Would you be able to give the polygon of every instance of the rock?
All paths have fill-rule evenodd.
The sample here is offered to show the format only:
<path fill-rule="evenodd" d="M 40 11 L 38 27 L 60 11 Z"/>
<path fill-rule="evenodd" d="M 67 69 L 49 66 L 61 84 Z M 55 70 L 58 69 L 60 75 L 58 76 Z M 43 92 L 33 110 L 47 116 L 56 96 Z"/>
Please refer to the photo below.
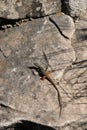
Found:
<path fill-rule="evenodd" d="M 60 6 L 61 2 L 56 0 L 52 1 L 51 0 L 47 1 L 22 1 L 16 0 L 18 1 L 1 1 L 0 4 L 1 11 L 0 12 L 1 17 L 6 18 L 15 24 L 10 28 L 10 24 L 8 21 L 8 28 L 4 30 L 0 30 L 0 130 L 4 130 L 29 129 L 33 129 L 59 130 L 87 130 L 87 68 L 87 34 L 87 19 L 85 15 L 86 11 L 87 2 L 84 0 L 84 2 L 80 0 L 78 1 L 62 1 L 62 3 L 66 2 L 66 14 L 69 8 L 68 14 L 75 18 L 76 17 L 81 17 L 74 23 L 71 17 L 61 13 L 56 13 L 58 11 L 60 12 Z M 34 67 L 34 63 L 38 63 L 45 68 L 49 63 L 48 70 L 52 70 L 53 73 L 51 75 L 57 86 L 61 96 L 62 102 L 62 113 L 59 119 L 59 110 L 60 112 L 58 101 L 57 93 L 54 87 L 47 80 L 41 81 L 40 76 Z M 27 19 L 15 20 L 14 19 L 22 18 L 27 17 L 25 16 L 39 18 L 37 19 L 31 19 L 31 22 Z M 55 13 L 57 14 L 48 16 L 47 15 Z M 0 21 L 1 25 L 4 25 L 3 22 Z M 42 53 L 45 52 L 46 56 Z M 15 26 L 16 22 L 17 26 Z M 45 16 L 47 17 L 41 17 Z"/>
<path fill-rule="evenodd" d="M 51 16 L 51 21 L 55 23 L 54 24 L 56 23 L 56 25 L 61 34 L 62 35 L 66 38 L 68 39 L 72 38 L 72 34 L 73 35 L 75 30 L 75 26 L 73 21 L 71 17 L 63 14 L 62 12 L 59 16 L 60 17 L 56 17 L 56 15 Z"/>
<path fill-rule="evenodd" d="M 5 74 L 6 68 L 7 70 L 7 62 L 5 60 L 0 57 L 0 77 L 4 72 Z"/>
<path fill-rule="evenodd" d="M 57 13 L 55 12 L 60 12 L 61 10 L 61 1 L 59 0 L 48 0 L 50 1 L 46 0 L 45 1 L 43 0 L 25 0 L 27 1 L 21 0 L 11 0 L 5 1 L 1 0 L 0 3 L 0 17 L 8 19 L 17 19 L 29 17 L 33 17 L 37 18 L 38 17 L 42 17 L 47 15 Z"/>
<path fill-rule="evenodd" d="M 87 104 L 86 106 L 87 96 L 87 87 L 86 89 L 87 82 L 86 84 L 87 76 L 86 78 L 87 72 L 87 61 L 83 62 L 76 62 L 71 66 L 73 67 L 67 67 L 67 68 L 63 74 L 62 81 L 61 79 L 60 86 L 62 86 L 61 91 L 62 95 L 62 101 L 64 106 L 63 107 L 63 111 L 64 109 L 62 116 L 65 121 L 66 124 L 66 118 L 67 120 L 68 121 L 73 122 L 73 121 L 75 122 L 79 120 L 77 119 L 84 119 L 84 115 L 86 115 L 87 111 L 86 113 Z M 65 92 L 62 88 L 66 87 Z"/>
<path fill-rule="evenodd" d="M 57 130 L 80 130 L 87 129 L 87 118 L 83 117 L 85 118 L 79 120 L 68 123 L 63 126 L 59 127 L 56 127 Z"/>
<path fill-rule="evenodd" d="M 73 44 L 73 48 L 74 48 L 77 61 L 83 61 L 81 60 L 85 61 L 87 58 L 87 27 L 86 29 L 87 25 L 87 22 L 82 20 L 79 20 L 76 24 L 76 28 L 77 28 L 75 33 L 72 39 Z"/>
<path fill-rule="evenodd" d="M 66 115 L 66 114 L 62 117 L 61 117 L 59 121 L 59 108 L 57 94 L 55 89 L 47 80 L 41 81 L 39 75 L 35 72 L 37 71 L 33 70 L 28 68 L 34 65 L 32 64 L 36 62 L 40 64 L 42 64 L 45 68 L 47 64 L 47 61 L 43 55 L 43 51 L 45 52 L 50 65 L 49 69 L 51 69 L 56 70 L 52 74 L 53 79 L 56 79 L 56 84 L 61 81 L 62 76 L 64 71 L 66 67 L 72 64 L 72 63 L 75 59 L 75 52 L 71 44 L 71 40 L 63 36 L 53 22 L 49 20 L 49 16 L 44 18 L 36 19 L 35 20 L 24 23 L 18 27 L 10 28 L 8 29 L 4 32 L 0 31 L 0 46 L 2 54 L 8 64 L 8 67 L 3 75 L 1 79 L 0 96 L 0 128 L 13 124 L 21 120 L 25 120 L 35 122 L 41 124 L 53 126 L 59 126 L 64 124 L 65 123 L 63 119 L 67 122 L 69 121 L 65 119 Z M 55 17 L 59 19 L 56 24 L 60 27 L 61 33 L 64 29 L 64 35 L 68 33 L 70 38 L 72 33 L 75 28 L 73 22 L 69 22 L 72 20 L 71 19 L 68 15 L 62 16 L 63 20 L 61 20 L 60 15 L 57 14 L 57 15 L 50 17 L 54 20 L 53 18 Z M 61 25 L 66 24 L 67 28 L 64 27 L 66 26 L 61 27 L 60 25 L 60 21 L 61 21 Z M 58 84 L 58 88 L 60 92 L 61 92 L 61 89 Z M 66 18 L 67 22 L 63 22 Z M 64 93 L 61 93 L 61 96 L 62 98 L 63 94 Z M 70 33 L 69 35 L 69 31 L 70 29 Z M 6 53 L 10 51 L 10 53 Z"/>
<path fill-rule="evenodd" d="M 64 109 L 62 116 L 63 114 L 63 119 L 65 120 L 65 124 L 61 127 L 61 130 L 75 130 L 73 129 L 80 130 L 87 129 L 87 110 L 86 112 L 87 106 L 87 72 L 87 50 L 86 43 L 87 45 L 87 40 L 86 36 L 87 32 L 86 26 L 87 28 L 87 22 L 82 20 L 81 20 L 76 23 L 76 30 L 74 36 L 73 34 L 72 42 L 72 46 L 75 51 L 76 60 L 77 61 L 73 62 L 72 66 L 68 66 L 64 71 L 62 78 L 60 82 L 60 86 L 62 87 L 60 91 L 63 95 L 62 94 L 63 107 L 63 111 Z M 69 123 L 67 122 L 66 124 L 66 120 L 70 122 Z M 62 89 L 62 88 L 66 88 L 67 89 Z"/>
<path fill-rule="evenodd" d="M 75 0 L 62 0 L 62 3 L 63 11 L 67 14 L 75 18 L 76 17 L 81 17 L 79 18 L 83 17 L 83 13 L 85 16 L 87 12 L 87 1 L 85 0 L 77 0 L 79 1 Z"/>

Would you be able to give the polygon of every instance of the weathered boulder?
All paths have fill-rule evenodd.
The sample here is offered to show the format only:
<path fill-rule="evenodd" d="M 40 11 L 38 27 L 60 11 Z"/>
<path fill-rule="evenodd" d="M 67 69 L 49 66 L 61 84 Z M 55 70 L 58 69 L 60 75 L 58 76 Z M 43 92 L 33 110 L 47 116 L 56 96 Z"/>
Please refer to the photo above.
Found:
<path fill-rule="evenodd" d="M 0 0 L 0 17 L 2 17 L 0 20 L 0 29 L 3 22 L 3 18 L 9 19 L 6 27 L 12 27 L 4 30 L 0 30 L 0 126 L 0 130 L 15 130 L 19 129 L 44 130 L 86 130 L 87 128 L 87 66 L 87 17 L 86 15 L 87 1 L 77 0 L 79 1 L 73 0 L 56 0 L 53 1 L 49 0 L 42 0 L 34 1 L 30 0 L 22 1 L 18 0 L 14 1 L 4 1 Z M 34 67 L 34 62 L 41 64 L 45 69 L 48 64 L 48 69 L 53 71 L 51 75 L 56 84 L 61 96 L 62 102 L 62 113 L 59 119 L 59 110 L 60 112 L 58 101 L 57 93 L 54 87 L 47 80 L 41 81 L 39 75 Z M 61 3 L 66 4 L 65 8 L 66 13 L 74 17 L 79 17 L 85 20 L 79 20 L 74 23 L 71 17 L 66 15 L 62 13 L 58 13 L 61 9 Z M 25 18 L 28 17 L 43 17 L 43 18 L 33 19 L 32 18 L 30 22 L 29 19 L 25 19 L 25 21 L 19 22 L 20 18 Z M 47 16 L 47 15 L 57 13 L 54 15 Z M 14 21 L 14 25 L 10 23 Z M 42 53 L 45 52 L 46 56 Z"/>
<path fill-rule="evenodd" d="M 47 81 L 41 81 L 39 76 L 36 72 L 36 71 L 29 68 L 33 66 L 34 65 L 32 64 L 36 62 L 43 65 L 43 67 L 46 67 L 47 63 L 46 59 L 43 55 L 43 51 L 46 53 L 48 61 L 50 66 L 52 66 L 48 68 L 54 70 L 54 73 L 52 73 L 52 76 L 61 94 L 61 96 L 64 100 L 64 95 L 62 91 L 61 92 L 60 82 L 58 86 L 58 84 L 61 80 L 63 73 L 67 66 L 71 65 L 72 63 L 75 59 L 75 52 L 71 44 L 71 40 L 70 40 L 74 32 L 75 28 L 73 21 L 69 16 L 63 14 L 59 14 L 52 16 L 43 18 L 37 19 L 23 23 L 18 27 L 16 27 L 8 29 L 4 32 L 5 31 L 0 31 L 0 57 L 3 62 L 1 65 L 3 69 L 3 71 L 1 71 L 0 82 L 1 87 L 0 88 L 0 128 L 4 127 L 21 120 L 26 120 L 46 125 L 55 126 L 65 125 L 64 124 L 64 123 L 69 121 L 69 114 L 67 118 L 67 112 L 64 113 L 64 108 L 62 111 L 63 113 L 59 121 L 59 107 L 58 102 L 57 93 L 54 87 Z M 59 19 L 58 21 L 56 20 Z M 65 90 L 65 85 L 64 88 Z M 71 120 L 72 122 L 72 117 Z"/>

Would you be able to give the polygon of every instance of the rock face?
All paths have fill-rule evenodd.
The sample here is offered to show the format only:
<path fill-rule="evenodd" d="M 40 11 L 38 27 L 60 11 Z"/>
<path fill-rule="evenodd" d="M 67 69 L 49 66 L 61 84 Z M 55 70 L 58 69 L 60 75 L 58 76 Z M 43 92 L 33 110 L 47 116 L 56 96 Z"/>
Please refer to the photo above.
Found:
<path fill-rule="evenodd" d="M 50 0 L 6 0 L 8 1 L 4 0 L 5 1 L 1 0 L 0 1 L 0 17 L 6 18 L 9 19 L 15 19 L 29 17 L 33 17 L 38 18 L 36 17 L 41 17 L 61 11 L 61 1 L 59 0 L 52 0 L 54 1 Z"/>
<path fill-rule="evenodd" d="M 79 20 L 74 23 L 73 19 L 69 16 L 62 13 L 57 13 L 57 11 L 60 7 L 61 2 L 56 0 L 53 1 L 49 0 L 39 1 L 41 0 L 35 1 L 1 1 L 6 7 L 7 10 L 9 6 L 13 4 L 12 8 L 15 7 L 16 11 L 20 10 L 20 14 L 18 11 L 16 16 L 14 11 L 13 17 L 10 11 L 4 12 L 1 17 L 3 17 L 2 22 L 5 17 L 8 23 L 0 22 L 0 83 L 0 130 L 18 130 L 16 129 L 24 130 L 22 129 L 40 130 L 86 130 L 87 128 L 87 67 L 87 23 L 86 18 Z M 59 114 L 60 110 L 58 101 L 57 92 L 51 83 L 45 79 L 44 81 L 40 80 L 40 76 L 37 70 L 34 65 L 34 63 L 39 63 L 45 70 L 48 65 L 48 70 L 53 71 L 50 75 L 55 83 L 59 91 L 61 96 L 62 108 L 62 113 L 59 119 Z M 26 15 L 30 17 L 39 17 L 36 19 L 29 19 L 25 17 Z M 21 10 L 17 8 L 16 2 L 19 2 L 18 6 L 22 6 Z M 27 19 L 17 20 L 14 18 L 25 18 Z M 40 13 L 42 10 L 44 6 L 44 11 Z M 2 25 L 5 27 L 3 31 Z M 3 6 L 0 4 L 0 8 Z M 38 7 L 40 4 L 41 8 Z M 20 3 L 24 3 L 23 5 Z M 0 11 L 3 12 L 3 10 Z"/>
<path fill-rule="evenodd" d="M 21 107 L 26 114 L 21 114 L 17 112 L 14 113 L 14 119 L 13 116 L 13 110 L 10 114 L 9 112 L 10 118 L 14 123 L 15 118 L 19 118 L 18 117 L 30 120 L 35 122 L 40 123 L 47 125 L 49 124 L 49 119 L 50 121 L 50 125 L 57 125 L 59 110 L 57 95 L 55 90 L 51 84 L 48 83 L 50 82 L 44 81 L 40 81 L 40 79 L 39 75 L 33 75 L 31 69 L 28 68 L 34 64 L 32 63 L 36 62 L 45 66 L 47 65 L 46 61 L 43 56 L 43 51 L 45 52 L 48 58 L 50 66 L 52 66 L 52 70 L 56 70 L 58 71 L 54 73 L 56 81 L 58 82 L 62 75 L 63 71 L 65 67 L 71 64 L 71 63 L 75 58 L 75 53 L 71 45 L 71 41 L 63 36 L 55 25 L 50 21 L 48 17 L 46 18 L 39 19 L 26 23 L 25 23 L 19 27 L 14 27 L 16 28 L 9 29 L 5 32 L 1 32 L 0 35 L 0 43 L 1 53 L 6 60 L 8 67 L 5 71 L 3 77 L 1 77 L 2 86 L 0 90 L 2 94 L 0 95 L 1 103 L 7 104 L 5 105 L 7 106 L 11 106 L 16 109 L 20 111 L 21 111 Z M 66 15 L 62 14 L 60 19 L 60 15 L 49 16 L 54 21 L 59 18 L 59 21 L 56 21 L 62 33 L 63 31 L 65 36 L 68 32 L 69 33 L 68 38 L 71 37 L 73 30 L 75 30 L 74 24 L 70 17 Z M 3 113 L 3 108 L 0 117 L 2 121 L 1 125 L 5 123 L 3 122 L 10 122 L 9 119 L 8 114 Z M 66 18 L 65 22 L 61 20 L 61 18 L 65 20 Z M 70 32 L 66 31 L 70 29 Z M 65 25 L 61 27 L 60 25 Z M 65 27 L 69 27 L 66 29 Z"/>

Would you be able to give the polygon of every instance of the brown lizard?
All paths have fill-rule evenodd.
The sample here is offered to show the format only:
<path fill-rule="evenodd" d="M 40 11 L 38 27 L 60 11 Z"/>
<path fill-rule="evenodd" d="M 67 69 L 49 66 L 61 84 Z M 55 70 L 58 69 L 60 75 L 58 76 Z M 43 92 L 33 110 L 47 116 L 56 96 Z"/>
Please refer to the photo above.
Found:
<path fill-rule="evenodd" d="M 49 76 L 50 72 L 51 71 L 45 71 L 44 68 L 37 63 L 34 63 L 35 66 L 39 74 L 42 78 L 43 80 L 46 79 L 51 83 L 56 90 L 58 95 L 58 100 L 60 108 L 59 117 L 60 119 L 62 107 L 61 98 L 59 91 L 53 79 Z"/>

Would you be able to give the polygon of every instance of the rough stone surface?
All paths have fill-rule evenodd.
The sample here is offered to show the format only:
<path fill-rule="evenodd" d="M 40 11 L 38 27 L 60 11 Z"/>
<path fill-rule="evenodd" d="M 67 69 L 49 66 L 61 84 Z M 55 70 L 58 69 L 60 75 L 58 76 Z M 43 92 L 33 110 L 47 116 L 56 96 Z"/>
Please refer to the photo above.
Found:
<path fill-rule="evenodd" d="M 76 21 L 75 26 L 72 19 L 72 18 L 62 13 L 59 14 L 51 15 L 43 18 L 33 19 L 32 21 L 26 20 L 26 22 L 18 23 L 17 22 L 18 26 L 10 28 L 4 30 L 0 30 L 0 130 L 15 130 L 19 129 L 44 130 L 87 130 L 87 20 L 87 16 L 83 15 L 80 20 Z M 8 7 L 8 11 L 6 10 L 1 17 L 14 19 L 15 18 L 21 18 L 26 16 L 26 14 L 31 16 L 38 17 L 47 15 L 51 13 L 55 13 L 61 6 L 57 7 L 56 3 L 61 1 L 55 0 L 54 5 L 52 1 L 38 1 L 34 2 L 34 1 L 29 1 L 31 5 L 27 5 L 28 1 L 5 1 L 1 1 L 0 8 L 3 7 L 2 4 Z M 63 108 L 62 109 L 62 114 L 59 120 L 59 108 L 56 90 L 47 80 L 41 81 L 39 76 L 35 69 L 29 69 L 34 66 L 32 64 L 36 62 L 42 65 L 46 69 L 47 62 L 46 58 L 43 54 L 43 50 L 45 52 L 49 63 L 49 70 L 52 70 L 53 73 L 51 75 L 55 82 L 59 90 L 61 95 Z M 87 2 L 81 3 L 84 2 L 80 0 L 78 1 L 69 1 L 67 0 L 68 4 L 71 2 L 72 8 L 71 13 L 75 14 L 75 16 L 81 14 L 85 9 L 86 11 Z M 13 11 L 13 16 L 11 11 L 10 13 L 10 6 Z M 38 5 L 41 5 L 42 8 L 39 8 Z M 39 9 L 41 9 L 43 12 L 39 12 Z M 31 6 L 33 2 L 35 6 Z M 18 15 L 14 12 L 17 11 Z M 18 5 L 14 4 L 18 2 Z M 32 11 L 31 7 L 34 7 Z M 13 5 L 14 7 L 15 10 L 13 10 Z M 37 12 L 35 11 L 37 7 Z M 10 25 L 7 26 L 10 27 Z"/>
<path fill-rule="evenodd" d="M 87 7 L 86 4 L 86 0 L 77 0 L 79 1 L 76 0 L 72 1 L 74 0 L 70 0 L 70 4 L 71 12 L 71 16 L 77 16 L 81 14 L 79 13 L 84 13 L 85 12 Z"/>
<path fill-rule="evenodd" d="M 69 123 L 63 124 L 65 125 L 61 127 L 61 130 L 78 130 L 82 130 L 87 129 L 87 96 L 87 36 L 87 21 L 83 20 L 81 20 L 76 23 L 76 30 L 73 36 L 72 41 L 72 46 L 75 51 L 76 60 L 77 61 L 73 62 L 72 66 L 67 67 L 64 72 L 61 81 L 61 85 L 64 89 L 66 86 L 66 90 L 65 93 L 66 93 L 64 97 L 62 95 L 62 98 L 64 106 L 64 112 L 63 117 L 66 112 L 67 114 L 66 121 L 68 117 L 69 119 Z M 66 98 L 66 102 L 65 100 Z"/>
<path fill-rule="evenodd" d="M 64 5 L 62 7 L 63 7 L 63 10 L 66 14 L 69 14 L 70 16 L 72 16 L 72 17 L 83 17 L 83 15 L 86 15 L 87 14 L 87 0 L 62 0 L 62 4 Z M 86 17 L 84 16 L 84 17 Z"/>
<path fill-rule="evenodd" d="M 75 30 L 75 26 L 73 21 L 72 18 L 69 17 L 69 16 L 66 17 L 66 15 L 63 14 L 63 13 L 60 13 L 59 17 L 57 18 L 56 15 L 51 16 L 51 19 L 53 19 L 51 20 L 52 22 L 54 22 L 54 24 L 56 25 L 57 28 L 60 30 L 61 35 L 63 35 L 64 37 L 68 39 L 68 38 L 71 39 L 72 36 Z M 61 32 L 62 29 L 62 32 Z M 53 21 L 52 20 L 53 20 Z M 56 23 L 56 24 L 55 23 Z"/>
<path fill-rule="evenodd" d="M 73 47 L 75 51 L 76 55 L 77 62 L 78 61 L 83 61 L 81 60 L 85 61 L 87 58 L 87 21 L 85 20 L 81 20 L 77 22 L 76 25 L 77 28 L 75 33 L 73 37 Z"/>
<path fill-rule="evenodd" d="M 55 17 L 60 19 L 58 20 L 57 23 L 60 29 L 59 31 L 58 29 L 52 21 L 50 21 L 49 17 L 44 18 L 42 18 L 24 23 L 18 27 L 11 28 L 6 30 L 5 32 L 3 31 L 0 32 L 0 43 L 1 61 L 2 61 L 1 65 L 3 69 L 3 71 L 1 71 L 0 84 L 1 84 L 0 91 L 0 127 L 5 126 L 11 125 L 11 124 L 24 119 L 30 121 L 35 122 L 41 124 L 52 126 L 59 126 L 64 124 L 64 119 L 67 117 L 67 113 L 61 115 L 60 121 L 58 117 L 59 115 L 59 108 L 56 90 L 53 87 L 48 81 L 41 81 L 39 76 L 36 72 L 36 71 L 28 68 L 33 65 L 34 62 L 37 62 L 43 65 L 43 67 L 46 67 L 47 63 L 46 59 L 43 55 L 43 50 L 46 54 L 50 65 L 49 69 L 55 70 L 52 74 L 53 79 L 55 79 L 55 81 L 60 91 L 61 92 L 61 89 L 57 83 L 60 81 L 63 74 L 65 68 L 71 64 L 75 59 L 75 53 L 73 49 L 71 44 L 71 40 L 64 37 L 60 32 L 60 30 L 66 34 L 68 33 L 68 37 L 71 38 L 72 33 L 73 35 L 73 30 L 75 30 L 75 27 L 73 21 L 73 19 L 71 23 L 71 18 L 68 16 L 63 14 L 60 16 L 64 19 L 62 21 L 59 14 L 50 17 L 52 20 Z M 61 96 L 62 98 L 63 94 L 64 93 L 61 93 Z M 67 20 L 64 22 L 65 18 Z M 70 30 L 70 34 L 69 35 L 69 30 Z M 68 122 L 68 117 L 67 120 L 66 122 Z M 63 25 L 62 29 L 61 26 L 62 25 Z M 23 112 L 18 112 L 21 111 Z"/>
<path fill-rule="evenodd" d="M 61 8 L 61 1 L 59 0 L 0 0 L 0 17 L 10 19 L 15 19 L 29 17 L 35 17 L 35 18 L 44 16 L 58 12 L 60 12 Z"/>

